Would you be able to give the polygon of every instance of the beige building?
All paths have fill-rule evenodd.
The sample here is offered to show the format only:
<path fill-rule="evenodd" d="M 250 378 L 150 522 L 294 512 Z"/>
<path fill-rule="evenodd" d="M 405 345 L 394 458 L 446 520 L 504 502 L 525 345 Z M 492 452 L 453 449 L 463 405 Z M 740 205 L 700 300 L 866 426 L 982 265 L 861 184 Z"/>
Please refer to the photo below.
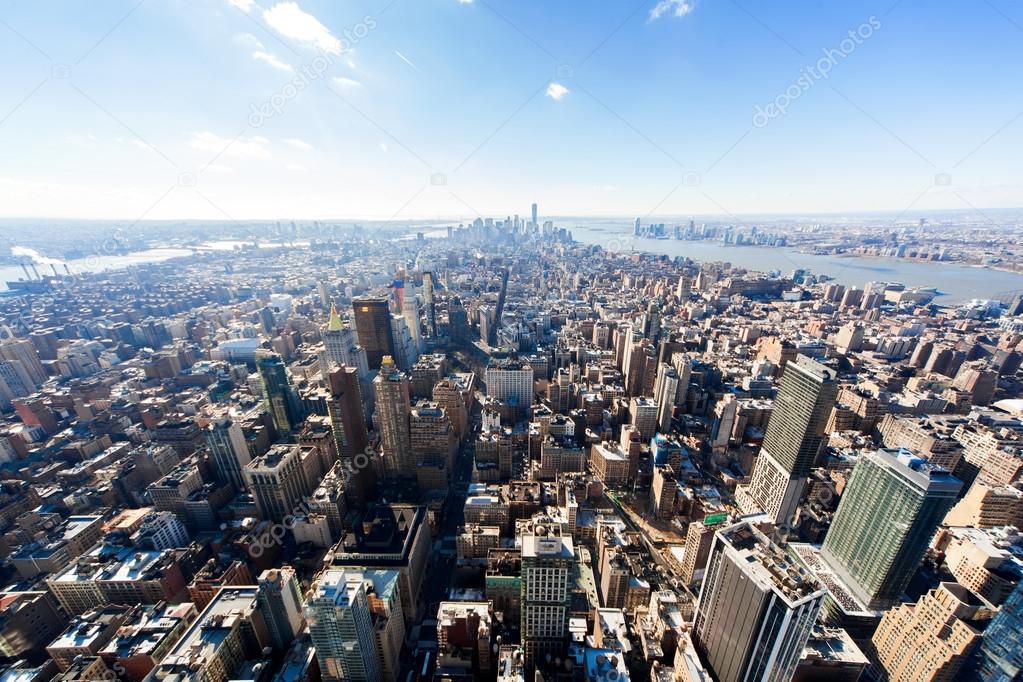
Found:
<path fill-rule="evenodd" d="M 629 477 L 630 461 L 629 455 L 617 441 L 605 441 L 593 445 L 590 450 L 590 468 L 594 475 L 610 488 L 619 488 L 627 485 Z"/>
<path fill-rule="evenodd" d="M 955 679 L 973 646 L 982 634 L 966 621 L 992 617 L 974 594 L 962 585 L 946 582 L 929 592 L 916 604 L 901 604 L 885 613 L 869 644 L 874 656 L 891 682 L 920 682 Z"/>

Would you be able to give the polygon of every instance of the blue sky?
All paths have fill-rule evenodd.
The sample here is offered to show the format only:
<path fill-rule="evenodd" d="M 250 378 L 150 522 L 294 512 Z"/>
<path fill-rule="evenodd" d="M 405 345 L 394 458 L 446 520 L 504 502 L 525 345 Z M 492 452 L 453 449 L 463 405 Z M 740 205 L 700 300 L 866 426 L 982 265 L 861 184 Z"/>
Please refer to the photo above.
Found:
<path fill-rule="evenodd" d="M 936 209 L 1023 207 L 1023 87 L 1023 8 L 1009 0 L 861 2 L 734 0 L 296 0 L 109 0 L 93 2 L 0 2 L 0 215 L 131 219 L 198 218 L 426 218 L 524 213 L 537 200 L 542 214 L 643 216 L 905 210 L 911 215 Z"/>

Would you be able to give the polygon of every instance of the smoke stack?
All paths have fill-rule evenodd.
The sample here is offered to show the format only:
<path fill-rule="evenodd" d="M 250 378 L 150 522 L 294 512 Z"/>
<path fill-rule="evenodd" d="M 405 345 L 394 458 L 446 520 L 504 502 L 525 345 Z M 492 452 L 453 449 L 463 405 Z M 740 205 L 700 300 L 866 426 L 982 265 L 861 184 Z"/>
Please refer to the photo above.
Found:
<path fill-rule="evenodd" d="M 20 263 L 20 264 L 22 268 L 25 275 L 26 280 L 31 280 L 32 278 L 25 263 L 24 262 Z"/>
<path fill-rule="evenodd" d="M 67 275 L 71 277 L 71 273 L 69 267 L 67 263 L 64 263 L 63 266 Z"/>
<path fill-rule="evenodd" d="M 54 277 L 58 277 L 59 275 L 55 265 L 51 263 L 51 268 L 53 272 L 54 276 Z"/>
<path fill-rule="evenodd" d="M 35 274 L 36 279 L 42 279 L 38 272 L 38 271 L 34 262 L 31 262 L 30 265 L 34 274 Z"/>

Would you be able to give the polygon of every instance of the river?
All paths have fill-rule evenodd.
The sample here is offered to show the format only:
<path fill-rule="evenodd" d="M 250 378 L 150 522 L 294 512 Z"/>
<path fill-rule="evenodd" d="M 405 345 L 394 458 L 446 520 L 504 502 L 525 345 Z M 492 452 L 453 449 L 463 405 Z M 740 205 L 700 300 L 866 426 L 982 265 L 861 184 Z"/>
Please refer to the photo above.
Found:
<path fill-rule="evenodd" d="M 583 223 L 567 227 L 578 242 L 599 245 L 617 250 L 629 250 L 688 257 L 701 262 L 724 261 L 746 269 L 764 272 L 776 271 L 786 274 L 797 268 L 833 278 L 838 283 L 862 288 L 868 281 L 900 282 L 908 287 L 934 287 L 942 293 L 937 302 L 944 304 L 955 303 L 977 298 L 990 298 L 1006 292 L 1023 290 L 1023 275 L 994 269 L 933 262 L 919 262 L 875 257 L 815 255 L 786 248 L 726 245 L 717 241 L 693 241 L 646 239 L 632 236 L 632 225 L 623 221 L 617 225 L 603 221 L 598 225 Z"/>

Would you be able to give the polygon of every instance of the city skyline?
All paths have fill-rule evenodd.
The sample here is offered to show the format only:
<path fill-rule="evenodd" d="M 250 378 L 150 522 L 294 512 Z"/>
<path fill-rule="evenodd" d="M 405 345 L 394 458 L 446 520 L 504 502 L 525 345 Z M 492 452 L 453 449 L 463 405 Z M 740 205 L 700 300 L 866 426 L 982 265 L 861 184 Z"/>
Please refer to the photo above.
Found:
<path fill-rule="evenodd" d="M 0 165 L 0 202 L 4 216 L 38 218 L 249 220 L 262 218 L 414 220 L 514 213 L 536 200 L 545 215 L 612 216 L 734 216 L 965 210 L 983 216 L 987 209 L 1023 207 L 1023 183 L 1008 150 L 1019 146 L 1023 95 L 1005 85 L 1019 56 L 1019 18 L 994 0 L 965 13 L 951 3 L 878 2 L 859 7 L 796 8 L 730 2 L 665 0 L 625 6 L 510 4 L 489 0 L 337 5 L 313 1 L 207 0 L 187 6 L 169 2 L 117 3 L 87 12 L 70 4 L 58 21 L 43 6 L 12 7 L 3 14 L 1 56 L 12 65 L 0 109 L 0 136 L 8 152 Z M 944 54 L 933 47 L 954 42 L 969 48 Z"/>

